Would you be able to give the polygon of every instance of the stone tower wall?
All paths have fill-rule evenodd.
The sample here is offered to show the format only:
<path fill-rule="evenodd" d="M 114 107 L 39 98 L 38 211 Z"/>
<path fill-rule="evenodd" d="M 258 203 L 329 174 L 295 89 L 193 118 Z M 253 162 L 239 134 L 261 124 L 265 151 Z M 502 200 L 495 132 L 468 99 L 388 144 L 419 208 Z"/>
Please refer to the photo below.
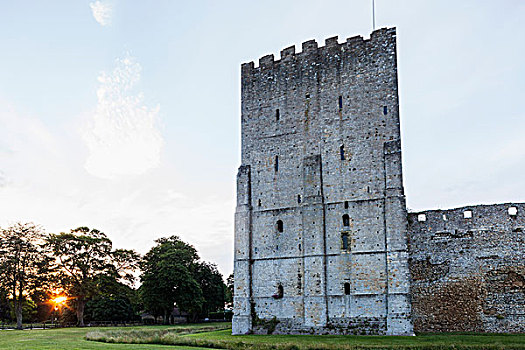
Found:
<path fill-rule="evenodd" d="M 278 61 L 271 55 L 260 58 L 258 68 L 251 62 L 242 65 L 241 118 L 242 142 L 242 165 L 239 169 L 235 234 L 235 288 L 233 333 L 265 332 L 271 329 L 281 333 L 306 333 L 411 334 L 407 240 L 407 218 L 402 181 L 395 28 L 374 31 L 369 40 L 354 36 L 340 45 L 336 37 L 327 39 L 323 48 L 313 40 L 302 43 L 302 52 L 295 54 L 295 47 L 284 48 Z"/>
<path fill-rule="evenodd" d="M 525 332 L 525 233 L 525 203 L 510 204 L 482 205 L 446 210 L 435 210 L 409 214 L 410 269 L 413 280 L 412 291 L 412 305 L 415 330 L 421 332 L 451 332 L 455 331 L 490 332 Z"/>

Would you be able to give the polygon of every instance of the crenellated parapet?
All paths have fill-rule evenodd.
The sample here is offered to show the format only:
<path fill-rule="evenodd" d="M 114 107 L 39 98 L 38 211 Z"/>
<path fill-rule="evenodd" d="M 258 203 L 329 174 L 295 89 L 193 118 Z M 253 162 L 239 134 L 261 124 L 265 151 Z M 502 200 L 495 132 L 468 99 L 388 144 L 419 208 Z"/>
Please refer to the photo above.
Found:
<path fill-rule="evenodd" d="M 262 57 L 258 60 L 258 66 L 255 66 L 254 62 L 243 63 L 241 67 L 243 76 L 247 76 L 265 70 L 278 68 L 281 64 L 293 61 L 299 61 L 312 56 L 324 56 L 327 58 L 338 54 L 351 53 L 355 55 L 371 53 L 366 50 L 388 49 L 389 44 L 395 44 L 396 28 L 383 28 L 377 30 L 372 33 L 369 39 L 365 39 L 361 36 L 355 36 L 345 39 L 347 40 L 339 44 L 338 36 L 327 38 L 324 46 L 318 46 L 318 43 L 314 39 L 303 42 L 301 46 L 302 51 L 296 53 L 295 45 L 286 48 L 280 51 L 280 59 L 276 60 L 273 54 L 269 54 Z"/>
<path fill-rule="evenodd" d="M 383 28 L 373 32 L 368 40 L 360 36 L 350 37 L 340 44 L 337 36 L 326 38 L 324 46 L 319 46 L 315 40 L 306 41 L 302 43 L 300 52 L 296 52 L 295 46 L 291 46 L 281 50 L 279 60 L 272 54 L 265 55 L 258 60 L 257 67 L 254 61 L 242 64 L 241 71 L 243 89 L 256 89 L 260 92 L 261 88 L 275 89 L 275 85 L 281 87 L 286 84 L 295 83 L 304 83 L 303 78 L 324 72 L 332 72 L 334 68 L 339 69 L 351 69 L 358 73 L 375 72 L 379 69 L 393 67 L 390 61 L 395 60 L 396 28 Z M 269 79 L 273 80 L 271 84 L 263 85 Z"/>

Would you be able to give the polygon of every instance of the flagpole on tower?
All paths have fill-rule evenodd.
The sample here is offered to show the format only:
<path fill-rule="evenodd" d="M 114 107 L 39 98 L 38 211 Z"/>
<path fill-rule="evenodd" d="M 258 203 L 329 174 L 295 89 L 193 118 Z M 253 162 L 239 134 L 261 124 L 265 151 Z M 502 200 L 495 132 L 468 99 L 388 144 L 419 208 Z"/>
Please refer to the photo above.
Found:
<path fill-rule="evenodd" d="M 373 27 L 373 31 L 375 31 L 375 0 L 372 0 L 372 13 Z"/>

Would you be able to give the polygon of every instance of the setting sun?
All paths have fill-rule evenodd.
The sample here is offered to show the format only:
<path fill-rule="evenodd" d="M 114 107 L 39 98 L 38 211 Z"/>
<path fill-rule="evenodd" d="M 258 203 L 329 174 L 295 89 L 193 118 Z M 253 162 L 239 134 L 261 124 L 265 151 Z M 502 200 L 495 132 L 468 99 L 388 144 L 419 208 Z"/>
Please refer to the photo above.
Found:
<path fill-rule="evenodd" d="M 67 297 L 65 296 L 59 296 L 59 297 L 52 299 L 52 302 L 56 304 L 61 304 L 65 302 L 66 300 L 67 302 Z"/>

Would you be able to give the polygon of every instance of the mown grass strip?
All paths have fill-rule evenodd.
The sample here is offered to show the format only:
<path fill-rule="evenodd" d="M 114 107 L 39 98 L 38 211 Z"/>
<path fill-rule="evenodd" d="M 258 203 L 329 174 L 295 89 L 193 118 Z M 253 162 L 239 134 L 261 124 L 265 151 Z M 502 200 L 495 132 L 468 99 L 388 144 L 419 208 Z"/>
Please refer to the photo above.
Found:
<path fill-rule="evenodd" d="M 142 344 L 154 344 L 188 346 L 215 349 L 244 350 L 250 349 L 259 350 L 364 350 L 368 349 L 375 350 L 383 349 L 400 350 L 443 350 L 447 349 L 464 350 L 500 350 L 504 349 L 517 350 L 525 350 L 525 335 L 449 335 L 424 335 L 416 337 L 357 336 L 303 336 L 279 335 L 259 336 L 255 335 L 239 336 L 231 336 L 231 330 L 213 331 L 189 329 L 148 330 L 136 332 L 126 330 L 109 332 L 105 331 L 89 332 L 86 339 L 111 343 Z"/>

